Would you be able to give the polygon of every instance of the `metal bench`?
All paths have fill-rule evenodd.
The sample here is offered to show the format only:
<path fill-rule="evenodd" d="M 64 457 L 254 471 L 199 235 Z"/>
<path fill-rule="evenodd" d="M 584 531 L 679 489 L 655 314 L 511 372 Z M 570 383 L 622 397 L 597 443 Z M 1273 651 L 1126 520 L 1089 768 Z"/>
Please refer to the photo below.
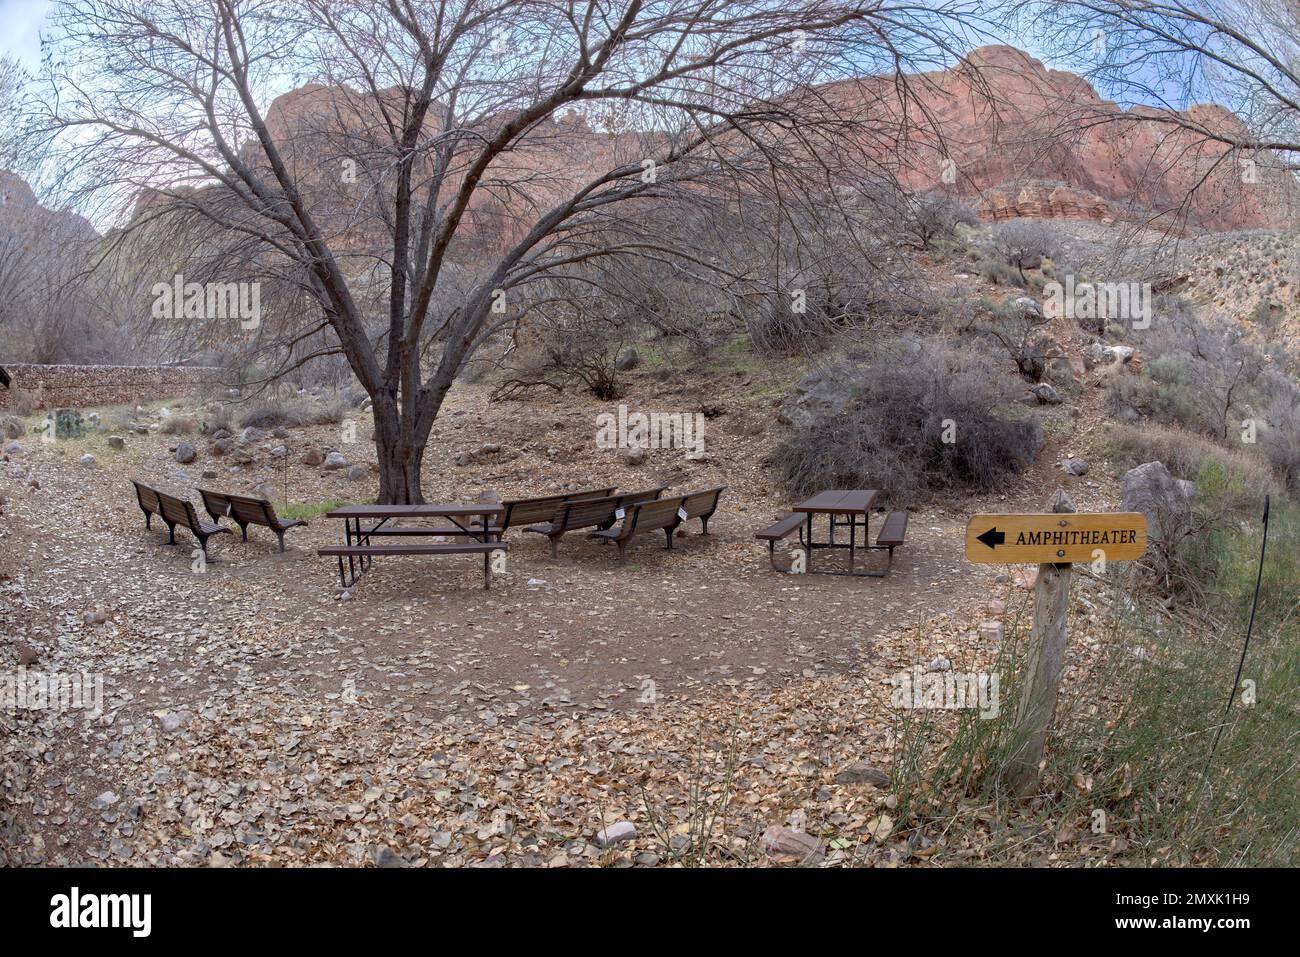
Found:
<path fill-rule="evenodd" d="M 206 561 L 210 559 L 207 549 L 207 540 L 217 534 L 233 532 L 230 528 L 220 524 L 204 522 L 199 517 L 193 504 L 188 499 L 181 499 L 162 492 L 157 492 L 160 508 L 159 515 L 168 526 L 169 538 L 167 545 L 176 545 L 175 530 L 178 525 L 188 529 L 198 540 Z"/>
<path fill-rule="evenodd" d="M 294 519 L 286 521 L 280 519 L 269 501 L 252 497 L 199 489 L 206 511 L 215 522 L 222 517 L 230 517 L 240 528 L 243 541 L 248 542 L 247 527 L 252 524 L 267 526 L 277 535 L 280 553 L 285 551 L 284 533 L 291 528 L 309 525 L 307 521 Z"/>
<path fill-rule="evenodd" d="M 568 532 L 588 528 L 607 529 L 624 516 L 629 509 L 642 503 L 659 499 L 665 487 L 659 487 L 640 491 L 598 498 L 579 498 L 566 501 L 555 510 L 550 521 L 529 526 L 526 531 L 544 535 L 550 540 L 552 558 L 558 557 L 558 546 L 560 538 Z"/>
<path fill-rule="evenodd" d="M 504 511 L 491 530 L 498 533 L 498 537 L 510 528 L 548 521 L 554 517 L 557 511 L 564 503 L 574 500 L 604 498 L 615 494 L 618 490 L 613 487 L 578 492 L 505 501 L 500 502 Z"/>
<path fill-rule="evenodd" d="M 716 511 L 721 493 L 726 490 L 724 485 L 686 495 L 682 501 L 681 508 L 685 515 L 682 522 L 699 517 L 702 523 L 702 535 L 708 535 L 708 521 Z"/>
<path fill-rule="evenodd" d="M 145 516 L 146 528 L 151 530 L 151 520 L 154 515 L 162 516 L 162 510 L 158 491 L 135 480 L 130 480 L 135 489 L 138 504 Z"/>
<path fill-rule="evenodd" d="M 603 529 L 590 533 L 588 538 L 604 542 L 615 542 L 618 546 L 620 562 L 625 562 L 627 545 L 635 535 L 662 529 L 667 537 L 666 549 L 671 549 L 673 545 L 673 532 L 682 521 L 679 512 L 685 497 L 674 497 L 636 505 L 630 510 L 620 526 Z"/>

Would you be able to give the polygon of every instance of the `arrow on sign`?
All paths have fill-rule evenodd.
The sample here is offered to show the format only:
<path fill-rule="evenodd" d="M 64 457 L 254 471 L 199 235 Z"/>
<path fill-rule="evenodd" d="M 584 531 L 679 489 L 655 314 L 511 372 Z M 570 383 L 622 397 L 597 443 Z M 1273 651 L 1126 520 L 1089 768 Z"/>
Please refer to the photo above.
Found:
<path fill-rule="evenodd" d="M 1005 533 L 996 531 L 996 527 L 992 527 L 977 537 L 977 540 L 981 542 L 989 548 L 993 550 L 996 546 L 1005 543 Z"/>

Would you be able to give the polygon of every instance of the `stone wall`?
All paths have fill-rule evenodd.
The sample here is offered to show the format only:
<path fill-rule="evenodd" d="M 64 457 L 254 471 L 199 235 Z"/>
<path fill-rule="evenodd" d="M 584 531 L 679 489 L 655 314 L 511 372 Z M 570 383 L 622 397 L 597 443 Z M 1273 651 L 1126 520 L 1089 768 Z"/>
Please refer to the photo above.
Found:
<path fill-rule="evenodd" d="M 189 394 L 217 381 L 221 370 L 207 367 L 161 366 L 99 366 L 3 364 L 11 379 L 9 390 L 0 385 L 0 408 L 7 406 L 13 390 L 20 389 L 31 397 L 37 409 L 80 408 L 141 402 Z"/>

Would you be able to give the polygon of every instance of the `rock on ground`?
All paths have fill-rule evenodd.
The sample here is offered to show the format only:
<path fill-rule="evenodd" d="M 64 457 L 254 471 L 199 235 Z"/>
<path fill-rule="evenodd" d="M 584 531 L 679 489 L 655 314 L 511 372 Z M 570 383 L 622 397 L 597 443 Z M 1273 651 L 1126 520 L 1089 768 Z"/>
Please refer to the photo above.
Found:
<path fill-rule="evenodd" d="M 1175 479 L 1162 462 L 1154 461 L 1139 466 L 1125 473 L 1121 481 L 1121 510 L 1142 512 L 1147 520 L 1149 538 L 1154 541 L 1169 542 L 1190 524 L 1195 493 L 1195 483 Z"/>

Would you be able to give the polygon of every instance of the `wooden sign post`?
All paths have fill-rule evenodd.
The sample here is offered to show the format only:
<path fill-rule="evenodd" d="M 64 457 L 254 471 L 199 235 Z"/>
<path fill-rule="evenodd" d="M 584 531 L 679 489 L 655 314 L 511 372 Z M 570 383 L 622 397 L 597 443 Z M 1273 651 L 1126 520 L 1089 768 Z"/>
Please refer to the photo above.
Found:
<path fill-rule="evenodd" d="M 1055 713 L 1065 657 L 1070 580 L 1073 563 L 1137 559 L 1146 551 L 1147 521 L 1141 513 L 1077 513 L 1065 491 L 1058 489 L 1050 504 L 1050 514 L 1005 515 L 987 514 L 973 516 L 966 531 L 966 557 L 976 563 L 1039 563 L 1035 588 L 1033 624 L 1023 687 L 1016 712 L 1009 775 L 1011 788 L 1022 797 L 1030 795 L 1037 785 L 1040 764 Z"/>

